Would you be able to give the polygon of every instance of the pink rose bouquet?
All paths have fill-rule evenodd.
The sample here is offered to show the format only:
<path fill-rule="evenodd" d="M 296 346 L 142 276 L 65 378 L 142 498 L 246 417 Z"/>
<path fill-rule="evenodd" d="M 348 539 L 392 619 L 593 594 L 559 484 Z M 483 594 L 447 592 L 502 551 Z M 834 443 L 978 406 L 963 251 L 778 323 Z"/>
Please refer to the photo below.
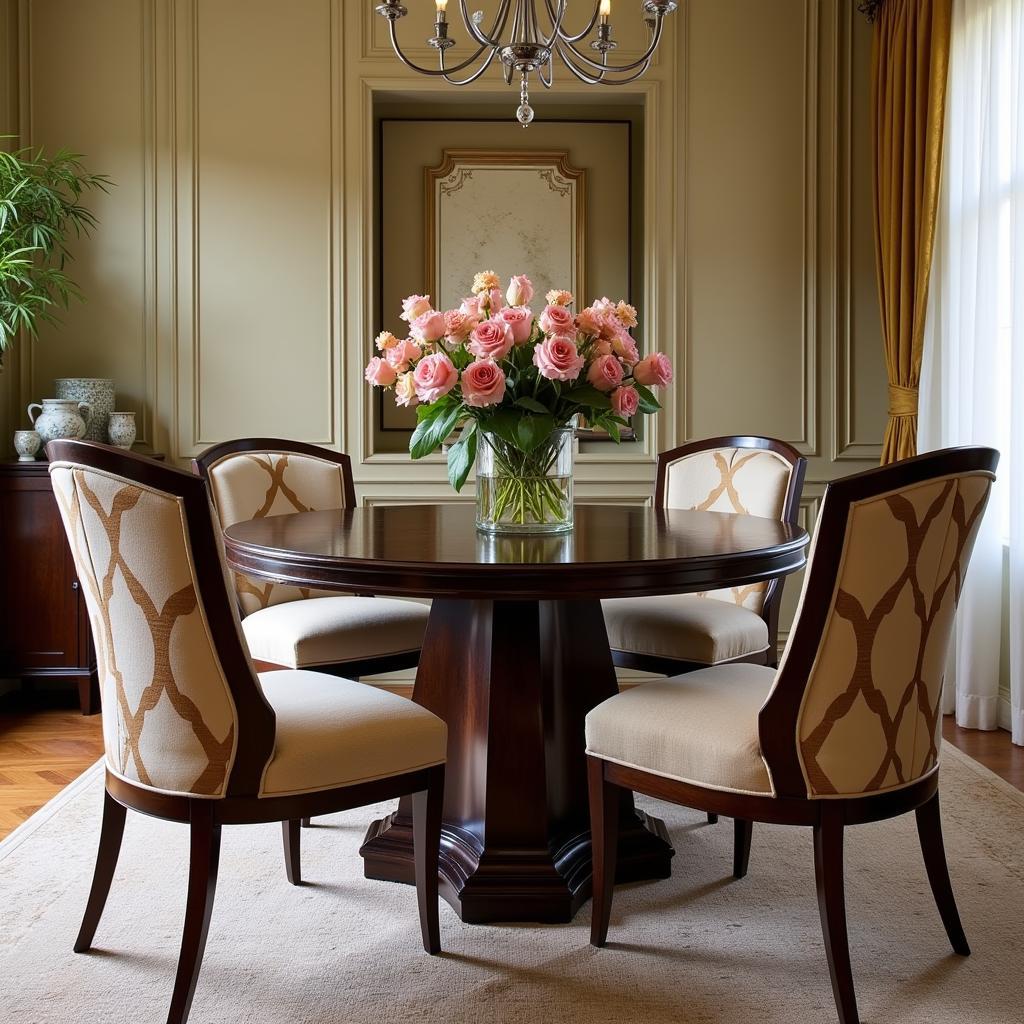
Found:
<path fill-rule="evenodd" d="M 661 352 L 642 357 L 631 331 L 638 325 L 638 314 L 632 305 L 603 298 L 574 313 L 572 294 L 562 288 L 547 291 L 545 306 L 536 317 L 528 305 L 536 291 L 526 275 L 514 275 L 503 292 L 496 274 L 486 270 L 475 275 L 470 294 L 455 310 L 434 310 L 429 296 L 411 295 L 402 302 L 401 318 L 408 325 L 408 339 L 383 331 L 375 341 L 378 352 L 366 368 L 366 380 L 376 387 L 393 389 L 397 404 L 417 410 L 417 425 L 410 441 L 411 456 L 417 460 L 437 450 L 458 431 L 460 436 L 447 449 L 449 480 L 459 491 L 468 477 L 482 434 L 515 485 L 496 500 L 532 511 L 535 518 L 556 510 L 558 492 L 545 490 L 544 476 L 555 457 L 554 436 L 582 416 L 619 442 L 621 429 L 637 414 L 653 414 L 661 408 L 651 389 L 669 385 L 673 372 L 669 359 Z"/>

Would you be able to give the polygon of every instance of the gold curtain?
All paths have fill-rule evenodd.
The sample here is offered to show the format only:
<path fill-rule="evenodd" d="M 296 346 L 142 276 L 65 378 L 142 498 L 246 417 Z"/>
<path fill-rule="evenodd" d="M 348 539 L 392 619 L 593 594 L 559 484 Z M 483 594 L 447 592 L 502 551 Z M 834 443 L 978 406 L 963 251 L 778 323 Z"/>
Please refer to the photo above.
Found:
<path fill-rule="evenodd" d="M 924 327 L 937 212 L 949 50 L 952 0 L 883 0 L 874 26 L 872 64 L 873 187 L 877 274 L 889 392 L 889 416 L 883 444 L 882 464 L 913 456 L 917 451 L 917 410 Z"/>

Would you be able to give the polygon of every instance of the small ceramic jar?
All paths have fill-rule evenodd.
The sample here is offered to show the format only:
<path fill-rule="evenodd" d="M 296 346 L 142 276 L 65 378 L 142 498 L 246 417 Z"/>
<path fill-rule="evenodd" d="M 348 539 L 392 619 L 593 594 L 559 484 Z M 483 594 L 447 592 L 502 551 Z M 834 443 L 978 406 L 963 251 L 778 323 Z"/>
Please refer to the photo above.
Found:
<path fill-rule="evenodd" d="M 36 430 L 17 430 L 14 434 L 14 446 L 20 462 L 30 462 L 35 461 L 42 444 L 40 436 Z"/>
<path fill-rule="evenodd" d="M 131 411 L 119 412 L 115 411 L 110 414 L 108 433 L 110 443 L 115 446 L 126 450 L 131 449 L 137 435 L 135 419 L 135 412 Z"/>

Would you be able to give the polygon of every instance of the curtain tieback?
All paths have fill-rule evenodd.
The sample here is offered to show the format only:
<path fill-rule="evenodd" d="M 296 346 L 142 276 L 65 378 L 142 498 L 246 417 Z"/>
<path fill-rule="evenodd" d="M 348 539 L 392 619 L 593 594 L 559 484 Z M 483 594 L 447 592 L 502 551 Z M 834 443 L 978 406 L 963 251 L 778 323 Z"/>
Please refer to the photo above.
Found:
<path fill-rule="evenodd" d="M 896 385 L 889 385 L 888 391 L 889 401 L 888 415 L 892 417 L 917 416 L 918 411 L 918 387 L 907 387 Z"/>

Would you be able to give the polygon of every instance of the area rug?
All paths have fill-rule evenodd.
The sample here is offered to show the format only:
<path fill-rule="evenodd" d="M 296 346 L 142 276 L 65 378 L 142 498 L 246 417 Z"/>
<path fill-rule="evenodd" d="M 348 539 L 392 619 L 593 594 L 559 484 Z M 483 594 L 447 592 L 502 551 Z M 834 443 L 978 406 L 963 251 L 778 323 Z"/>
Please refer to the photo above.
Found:
<path fill-rule="evenodd" d="M 624 1024 L 628 1022 L 828 1022 L 836 1021 L 819 929 L 809 830 L 757 825 L 748 877 L 731 880 L 731 822 L 708 825 L 702 814 L 650 801 L 646 807 L 666 820 L 677 852 L 672 879 L 619 888 L 607 949 L 588 946 L 589 906 L 568 926 L 466 926 L 442 903 L 442 956 L 431 959 L 420 950 L 413 889 L 363 879 L 357 850 L 366 825 L 381 809 L 362 809 L 323 819 L 303 834 L 303 875 L 310 883 L 296 889 L 285 881 L 278 826 L 226 827 L 215 911 L 191 1019 L 196 1024 L 258 1021 L 375 1024 L 419 1022 L 555 1022 L 563 1024 Z M 952 874 L 973 956 L 962 960 L 951 953 L 930 895 L 911 816 L 849 830 L 847 870 L 850 935 L 862 1018 L 865 1024 L 1006 1024 L 1024 1019 L 1024 796 L 954 748 L 946 747 L 942 772 L 943 816 Z M 0 1021 L 9 1024 L 160 1022 L 166 1017 L 178 947 L 187 872 L 187 829 L 130 813 L 118 872 L 92 954 L 76 956 L 71 949 L 88 891 L 98 831 L 103 777 L 95 766 L 0 845 Z"/>

